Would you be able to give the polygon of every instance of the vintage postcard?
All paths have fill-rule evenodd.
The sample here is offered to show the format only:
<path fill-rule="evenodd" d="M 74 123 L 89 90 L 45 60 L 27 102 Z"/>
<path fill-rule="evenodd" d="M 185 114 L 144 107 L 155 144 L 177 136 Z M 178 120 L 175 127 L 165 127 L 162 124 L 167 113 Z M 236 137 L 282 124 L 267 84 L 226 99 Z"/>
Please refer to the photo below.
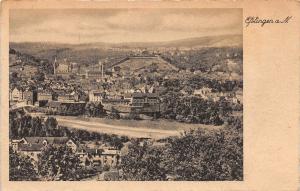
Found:
<path fill-rule="evenodd" d="M 300 36 L 299 3 L 291 1 L 260 2 L 150 2 L 91 2 L 65 1 L 55 2 L 7 1 L 2 4 L 1 79 L 1 190 L 88 190 L 99 187 L 104 190 L 297 190 L 298 168 L 297 140 L 299 108 L 299 68 Z M 272 10 L 282 8 L 281 14 L 275 14 Z"/>

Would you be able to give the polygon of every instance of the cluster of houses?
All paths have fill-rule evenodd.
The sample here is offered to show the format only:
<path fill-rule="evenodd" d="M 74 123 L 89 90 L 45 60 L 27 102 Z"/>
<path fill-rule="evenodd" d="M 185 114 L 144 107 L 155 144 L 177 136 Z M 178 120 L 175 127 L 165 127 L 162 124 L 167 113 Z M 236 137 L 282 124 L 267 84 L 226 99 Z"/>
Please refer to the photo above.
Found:
<path fill-rule="evenodd" d="M 205 100 L 211 100 L 215 102 L 219 101 L 222 97 L 223 98 L 227 101 L 231 102 L 235 104 L 243 104 L 242 91 L 238 91 L 231 93 L 217 92 L 219 93 L 213 92 L 212 93 L 212 89 L 207 87 L 203 87 L 203 88 L 195 90 L 194 89 L 193 95 L 196 96 L 197 96 Z"/>
<path fill-rule="evenodd" d="M 43 106 L 52 101 L 65 102 L 80 102 L 78 93 L 74 91 L 70 92 L 66 92 L 62 90 L 61 91 L 57 90 L 56 91 L 42 90 L 38 90 L 30 89 L 28 88 L 24 90 L 24 89 L 16 87 L 13 88 L 9 90 L 9 100 L 11 105 L 17 104 L 22 105 L 34 105 L 42 107 Z"/>
<path fill-rule="evenodd" d="M 101 103 L 109 113 L 113 108 L 122 113 L 128 113 L 134 111 L 140 113 L 154 113 L 158 114 L 160 111 L 160 101 L 158 93 L 154 93 L 154 87 L 142 88 L 137 91 L 132 90 L 120 95 L 120 94 L 113 95 L 103 89 L 88 90 L 87 99 L 81 99 L 79 93 L 75 91 L 69 91 L 62 89 L 51 90 L 45 89 L 38 89 L 32 90 L 27 89 L 25 90 L 15 87 L 10 90 L 9 95 L 10 104 L 20 106 L 30 105 L 34 105 L 38 107 L 42 107 L 46 108 L 50 111 L 54 112 L 59 110 L 62 105 L 85 105 L 87 101 L 92 102 Z"/>
<path fill-rule="evenodd" d="M 23 103 L 27 105 L 33 105 L 35 102 L 37 98 L 37 97 L 36 93 L 32 90 L 28 89 L 30 88 L 25 89 L 25 90 L 21 88 L 15 87 L 9 91 L 9 101 L 12 103 Z"/>
<path fill-rule="evenodd" d="M 63 105 L 82 104 L 89 102 L 101 103 L 107 111 L 117 110 L 121 113 L 128 113 L 133 111 L 137 113 L 146 113 L 159 114 L 160 110 L 160 101 L 158 90 L 162 88 L 158 81 L 154 81 L 151 87 L 147 87 L 145 72 L 141 72 L 139 63 L 143 60 L 145 56 L 138 56 L 134 55 L 120 59 L 116 64 L 109 68 L 105 68 L 106 61 L 101 61 L 97 64 L 88 66 L 70 62 L 64 59 L 58 61 L 55 59 L 53 66 L 53 75 L 47 75 L 44 81 L 40 84 L 36 84 L 37 88 L 34 90 L 17 88 L 17 87 L 10 89 L 9 98 L 11 105 L 15 104 L 34 105 L 40 107 L 45 107 L 49 110 L 56 111 Z M 229 101 L 235 103 L 242 103 L 242 93 L 236 92 L 230 94 L 218 93 L 212 92 L 210 88 L 204 87 L 193 92 L 180 91 L 185 95 L 191 95 L 198 96 L 207 100 L 219 101 L 223 97 Z M 187 76 L 192 74 L 191 71 L 181 71 L 177 73 L 166 72 L 162 75 L 164 80 L 175 78 L 182 78 L 184 74 Z M 148 65 L 153 57 L 157 60 L 162 60 L 159 56 L 150 55 L 152 56 L 146 56 L 146 60 L 144 65 Z M 177 69 L 163 60 L 164 66 L 169 67 L 173 72 Z M 130 64 L 135 68 L 140 70 L 126 69 Z M 66 80 L 57 80 L 58 75 Z M 72 75 L 76 75 L 74 79 L 71 78 Z M 145 50 L 140 53 L 143 55 Z M 153 76 L 156 72 L 151 73 Z M 135 79 L 131 80 L 133 76 Z"/>
<path fill-rule="evenodd" d="M 37 164 L 39 159 L 39 155 L 42 153 L 43 149 L 49 145 L 56 147 L 65 146 L 71 149 L 71 151 L 79 157 L 82 166 L 89 166 L 102 167 L 104 166 L 115 167 L 119 164 L 121 159 L 120 157 L 121 151 L 113 147 L 110 147 L 104 144 L 103 145 L 99 145 L 95 143 L 86 144 L 82 144 L 78 143 L 71 139 L 67 137 L 25 137 L 21 139 L 15 139 L 10 141 L 10 145 L 15 152 L 23 156 L 29 157 L 33 164 Z"/>

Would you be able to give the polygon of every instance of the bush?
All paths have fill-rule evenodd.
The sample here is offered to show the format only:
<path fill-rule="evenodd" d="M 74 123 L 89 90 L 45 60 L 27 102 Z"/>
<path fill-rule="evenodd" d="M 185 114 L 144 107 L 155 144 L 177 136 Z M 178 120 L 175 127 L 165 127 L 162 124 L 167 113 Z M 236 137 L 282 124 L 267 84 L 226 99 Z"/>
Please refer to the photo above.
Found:
<path fill-rule="evenodd" d="M 106 163 L 103 167 L 103 171 L 109 171 L 110 170 L 110 166 L 107 164 Z"/>
<path fill-rule="evenodd" d="M 31 160 L 29 157 L 25 157 L 21 156 L 16 153 L 10 148 L 9 153 L 9 180 L 12 181 L 28 181 L 37 180 L 37 174 L 32 163 L 31 164 Z"/>

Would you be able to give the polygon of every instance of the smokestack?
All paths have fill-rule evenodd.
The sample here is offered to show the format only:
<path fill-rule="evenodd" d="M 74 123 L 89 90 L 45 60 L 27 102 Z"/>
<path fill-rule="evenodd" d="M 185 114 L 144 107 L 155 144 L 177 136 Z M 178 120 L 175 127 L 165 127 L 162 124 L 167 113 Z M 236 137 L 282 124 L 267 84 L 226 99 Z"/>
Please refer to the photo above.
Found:
<path fill-rule="evenodd" d="M 88 71 L 90 70 L 86 69 L 86 78 L 88 78 Z"/>
<path fill-rule="evenodd" d="M 54 71 L 54 75 L 56 75 L 56 61 L 57 63 L 56 56 L 53 64 Z"/>
<path fill-rule="evenodd" d="M 104 68 L 102 63 L 100 62 L 101 66 L 101 70 L 102 80 L 103 78 L 104 73 L 103 68 Z"/>

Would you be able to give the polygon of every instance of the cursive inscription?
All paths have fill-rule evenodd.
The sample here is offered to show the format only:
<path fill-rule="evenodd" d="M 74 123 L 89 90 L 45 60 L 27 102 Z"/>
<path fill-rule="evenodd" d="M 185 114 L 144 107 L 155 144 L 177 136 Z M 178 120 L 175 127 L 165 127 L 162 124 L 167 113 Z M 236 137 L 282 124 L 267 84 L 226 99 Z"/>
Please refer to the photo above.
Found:
<path fill-rule="evenodd" d="M 271 18 L 265 19 L 267 18 L 261 18 L 257 16 L 249 16 L 245 19 L 246 27 L 247 27 L 251 24 L 258 24 L 262 27 L 263 27 L 267 24 L 287 24 L 292 18 L 292 16 L 288 16 L 282 19 L 275 19 Z"/>

